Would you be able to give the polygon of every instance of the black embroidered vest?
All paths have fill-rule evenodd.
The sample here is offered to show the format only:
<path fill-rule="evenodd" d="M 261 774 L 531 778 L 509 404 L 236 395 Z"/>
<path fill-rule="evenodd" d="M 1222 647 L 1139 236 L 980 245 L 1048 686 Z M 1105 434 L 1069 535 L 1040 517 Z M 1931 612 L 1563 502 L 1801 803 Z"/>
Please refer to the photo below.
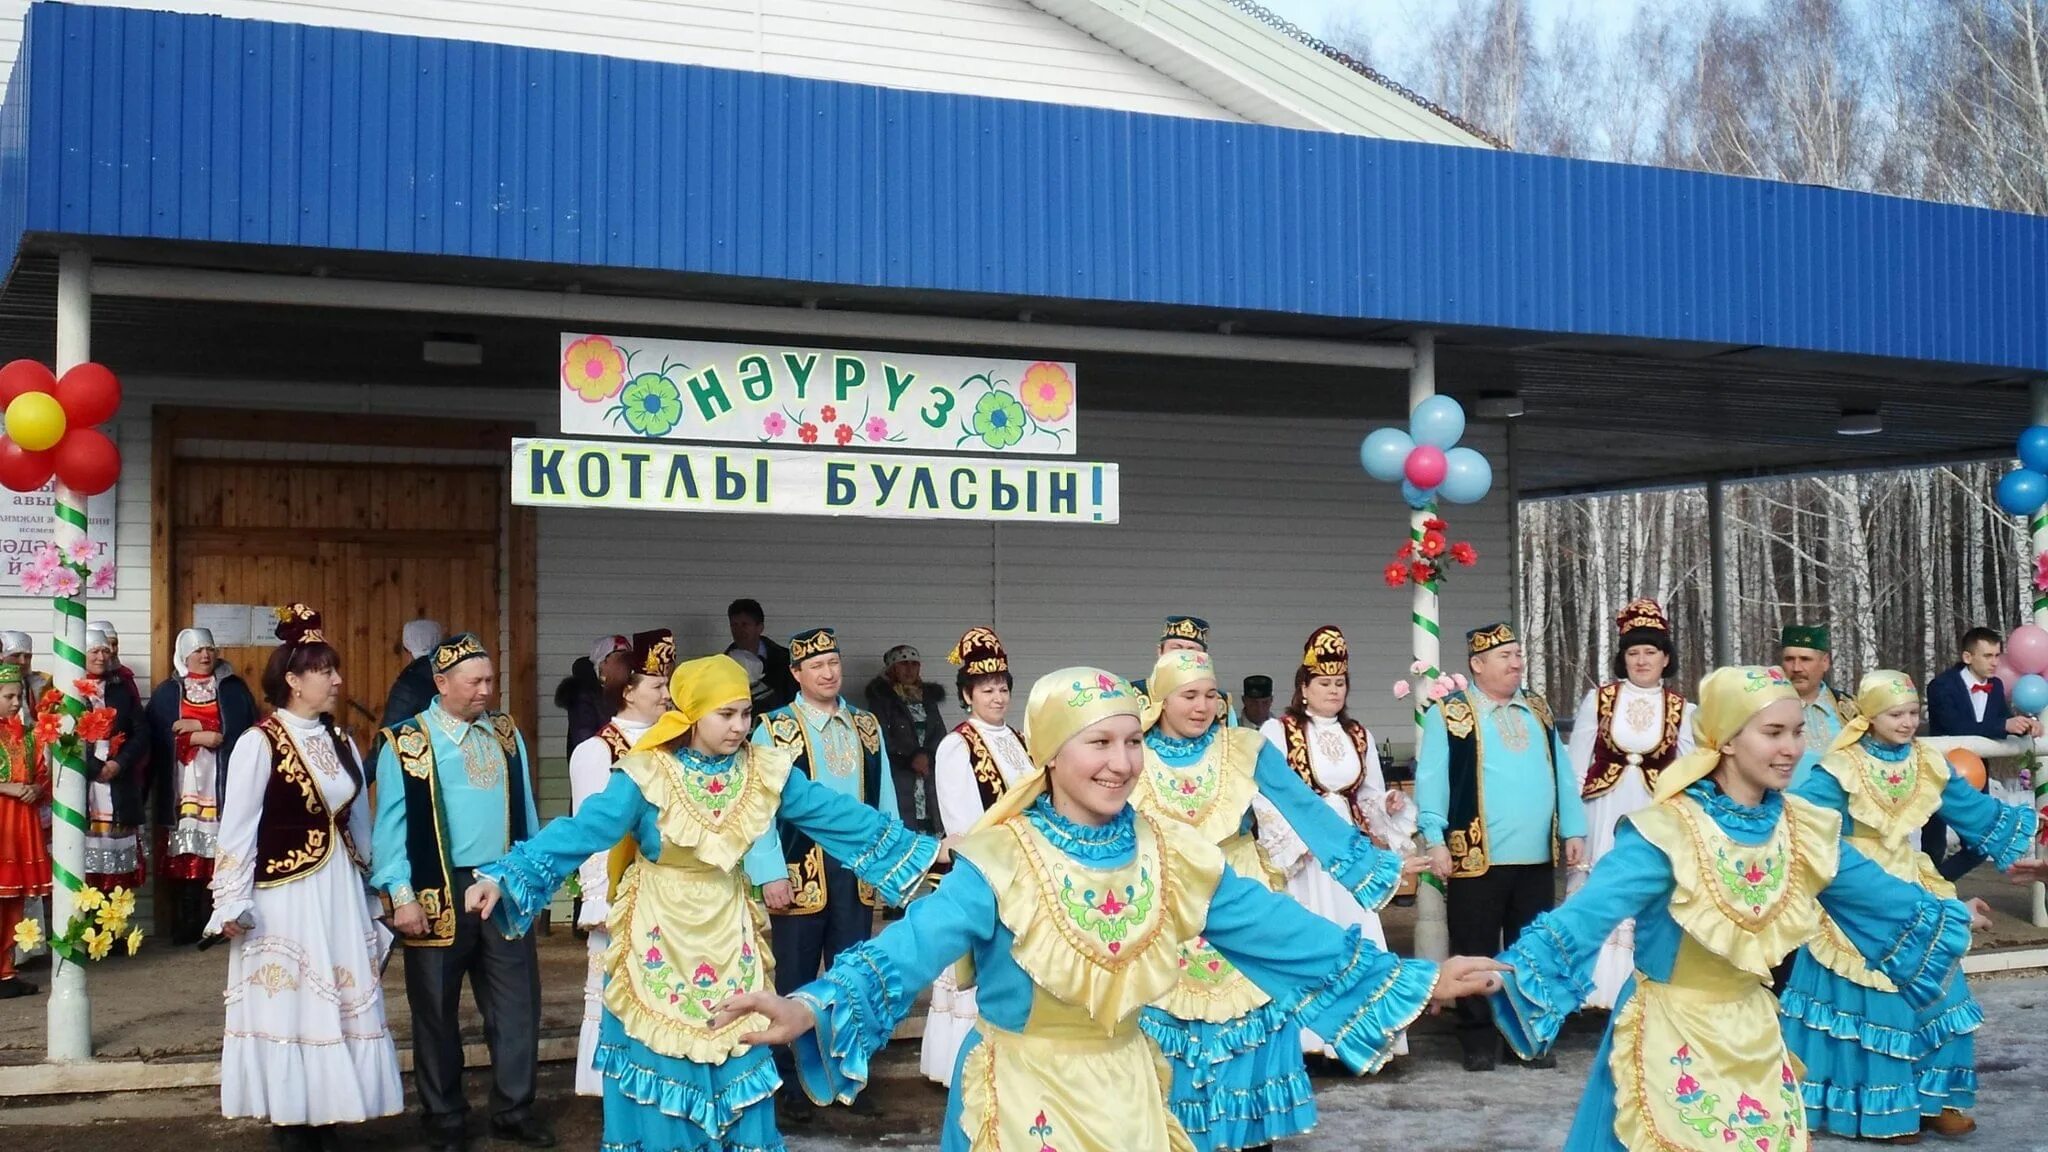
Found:
<path fill-rule="evenodd" d="M 366 876 L 370 864 L 353 841 L 345 814 L 330 813 L 314 773 L 287 732 L 284 722 L 273 714 L 256 725 L 270 747 L 272 766 L 257 832 L 255 882 L 257 888 L 276 887 L 317 871 L 332 854 L 337 838 L 342 845 L 352 866 Z M 364 787 L 362 771 L 350 756 L 338 756 L 358 792 Z"/>
<path fill-rule="evenodd" d="M 1664 716 L 1662 733 L 1656 746 L 1647 753 L 1631 754 L 1616 746 L 1611 734 L 1611 724 L 1621 685 L 1618 681 L 1603 685 L 1596 692 L 1596 737 L 1588 767 L 1582 782 L 1582 800 L 1590 801 L 1611 791 L 1624 773 L 1631 755 L 1635 755 L 1647 787 L 1654 791 L 1658 776 L 1676 757 L 1685 704 L 1683 696 L 1668 690 L 1663 691 Z"/>
<path fill-rule="evenodd" d="M 1445 843 L 1453 862 L 1452 878 L 1472 878 L 1483 874 L 1491 867 L 1487 852 L 1480 741 L 1477 712 L 1467 692 L 1454 692 L 1439 703 L 1448 738 L 1448 798 Z M 1556 748 L 1552 734 L 1554 722 L 1546 703 L 1539 697 L 1524 695 L 1523 700 L 1533 713 L 1554 776 Z"/>
<path fill-rule="evenodd" d="M 412 887 L 429 924 L 429 935 L 419 938 L 399 938 L 409 947 L 448 947 L 455 941 L 457 912 L 446 845 L 445 815 L 440 800 L 434 750 L 422 713 L 399 722 L 381 733 L 380 742 L 391 747 L 401 769 L 406 810 L 406 844 Z M 509 716 L 490 713 L 490 725 L 506 758 L 509 843 L 521 843 L 535 832 L 525 822 L 527 780 L 515 725 Z"/>
<path fill-rule="evenodd" d="M 791 907 L 776 915 L 810 915 L 823 911 L 827 904 L 826 867 L 841 868 L 839 861 L 828 861 L 821 847 L 793 825 L 779 822 L 782 847 L 792 891 Z M 861 791 L 858 798 L 864 804 L 880 807 L 882 735 L 876 717 L 842 702 L 841 706 L 858 736 L 862 751 Z M 808 731 L 791 706 L 771 712 L 764 721 L 774 744 L 795 753 L 792 769 L 815 780 L 813 751 Z M 858 884 L 861 902 L 871 908 L 881 908 L 884 904 L 865 881 Z"/>

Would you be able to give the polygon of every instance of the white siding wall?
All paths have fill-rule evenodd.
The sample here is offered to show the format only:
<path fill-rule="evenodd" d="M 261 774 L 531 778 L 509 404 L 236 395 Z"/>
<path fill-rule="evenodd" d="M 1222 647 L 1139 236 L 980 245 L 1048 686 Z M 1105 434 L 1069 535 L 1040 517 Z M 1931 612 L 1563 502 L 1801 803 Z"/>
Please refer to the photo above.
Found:
<path fill-rule="evenodd" d="M 1193 90 L 1022 0 L 583 0 L 578 4 L 559 0 L 106 0 L 122 6 L 574 51 L 627 58 L 705 65 L 900 88 L 1044 101 L 1200 118 L 1239 118 Z M 29 0 L 0 0 L 0 84 L 11 73 Z"/>

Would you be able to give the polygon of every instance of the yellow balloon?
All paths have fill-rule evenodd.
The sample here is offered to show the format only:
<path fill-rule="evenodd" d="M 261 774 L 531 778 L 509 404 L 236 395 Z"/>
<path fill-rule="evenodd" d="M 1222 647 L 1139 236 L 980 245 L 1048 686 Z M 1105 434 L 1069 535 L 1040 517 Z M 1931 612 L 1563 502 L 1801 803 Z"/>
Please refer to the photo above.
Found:
<path fill-rule="evenodd" d="M 67 426 L 66 415 L 60 403 L 50 393 L 28 392 L 20 395 L 7 405 L 5 419 L 7 436 L 27 451 L 37 452 L 51 449 L 64 436 Z"/>

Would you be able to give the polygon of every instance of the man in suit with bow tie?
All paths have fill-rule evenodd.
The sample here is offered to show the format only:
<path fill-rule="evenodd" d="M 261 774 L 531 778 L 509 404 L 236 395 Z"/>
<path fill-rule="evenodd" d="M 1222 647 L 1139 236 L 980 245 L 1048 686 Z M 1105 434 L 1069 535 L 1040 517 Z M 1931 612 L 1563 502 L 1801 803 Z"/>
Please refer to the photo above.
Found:
<path fill-rule="evenodd" d="M 1977 627 L 1962 636 L 1960 662 L 1930 680 L 1926 694 L 1928 736 L 1973 736 L 2002 741 L 2010 736 L 2039 736 L 2042 728 L 2037 720 L 2011 713 L 2003 682 L 1994 674 L 2002 653 L 2002 639 L 1990 629 Z M 1961 877 L 1985 859 L 1968 847 L 1947 858 L 1947 825 L 1938 813 L 1930 817 L 1921 834 L 1921 846 L 1943 875 L 1953 880 Z"/>

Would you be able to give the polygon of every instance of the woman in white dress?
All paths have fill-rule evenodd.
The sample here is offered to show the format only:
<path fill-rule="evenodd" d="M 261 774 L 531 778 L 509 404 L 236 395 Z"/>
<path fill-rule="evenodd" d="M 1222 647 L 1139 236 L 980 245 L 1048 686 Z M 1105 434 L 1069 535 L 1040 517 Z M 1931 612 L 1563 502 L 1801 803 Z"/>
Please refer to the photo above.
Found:
<path fill-rule="evenodd" d="M 1016 782 L 1033 771 L 1020 735 L 1005 722 L 1014 683 L 1006 654 L 998 635 L 988 627 L 969 628 L 948 657 L 959 669 L 956 678 L 957 693 L 968 716 L 945 737 L 936 750 L 933 778 L 943 837 L 965 836 L 980 820 L 984 812 Z M 933 1081 L 950 1087 L 960 1046 L 976 1022 L 978 1011 L 973 988 L 959 988 L 950 970 L 935 980 L 921 1045 L 920 1070 Z"/>
<path fill-rule="evenodd" d="M 1665 767 L 1694 748 L 1692 721 L 1695 706 L 1664 686 L 1675 656 L 1668 616 L 1656 601 L 1645 598 L 1632 601 L 1615 619 L 1620 634 L 1612 670 L 1615 679 L 1588 692 L 1577 709 L 1568 746 L 1569 761 L 1582 784 L 1588 831 L 1585 860 L 1567 873 L 1567 895 L 1578 890 L 1600 859 L 1614 846 L 1619 821 L 1651 804 L 1656 780 Z M 1594 966 L 1594 990 L 1583 1006 L 1611 1010 L 1624 983 L 1634 971 L 1633 920 L 1623 922 L 1607 939 Z"/>
<path fill-rule="evenodd" d="M 623 683 L 607 689 L 607 704 L 613 718 L 571 752 L 572 817 L 607 787 L 616 764 L 671 706 L 668 681 L 674 669 L 676 653 L 672 632 L 663 629 L 638 633 L 632 637 L 631 672 Z M 611 942 L 608 926 L 610 911 L 609 852 L 591 855 L 577 871 L 581 897 L 577 924 L 588 931 L 588 958 L 585 988 L 585 1006 L 576 1055 L 574 1091 L 580 1095 L 602 1097 L 603 1077 L 593 1065 L 603 1007 L 604 959 Z"/>
<path fill-rule="evenodd" d="M 1348 646 L 1339 628 L 1325 625 L 1312 632 L 1294 678 L 1292 698 L 1284 713 L 1263 723 L 1260 734 L 1286 757 L 1289 766 L 1342 819 L 1367 833 L 1377 845 L 1406 856 L 1414 849 L 1415 813 L 1404 792 L 1387 789 L 1371 732 L 1348 715 Z M 1379 947 L 1385 948 L 1385 935 L 1377 913 L 1364 909 L 1348 890 L 1329 875 L 1278 811 L 1261 797 L 1253 800 L 1261 848 L 1286 877 L 1286 893 L 1303 907 L 1341 926 L 1356 926 Z M 1303 1052 L 1334 1059 L 1335 1050 L 1312 1032 L 1302 1029 Z M 1393 1053 L 1406 1054 L 1405 1033 L 1396 1039 Z"/>
<path fill-rule="evenodd" d="M 274 713 L 243 734 L 230 753 L 207 934 L 230 939 L 221 1079 L 222 1115 L 269 1120 L 282 1152 L 313 1152 L 334 1147 L 332 1126 L 400 1113 L 405 1102 L 394 1043 L 387 1025 L 380 978 L 392 939 L 367 879 L 372 817 L 358 751 L 331 718 L 342 683 L 338 653 L 324 640 L 318 615 L 302 604 L 280 610 L 279 645 L 272 653 L 261 682 Z"/>

